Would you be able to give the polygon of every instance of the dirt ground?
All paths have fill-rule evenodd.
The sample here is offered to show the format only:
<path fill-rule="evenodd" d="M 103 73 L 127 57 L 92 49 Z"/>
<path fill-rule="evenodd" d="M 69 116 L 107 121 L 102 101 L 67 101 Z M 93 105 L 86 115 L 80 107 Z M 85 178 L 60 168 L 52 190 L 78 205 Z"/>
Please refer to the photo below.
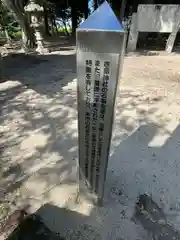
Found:
<path fill-rule="evenodd" d="M 104 205 L 100 208 L 94 206 L 84 197 L 80 202 L 76 203 L 77 185 L 76 181 L 77 139 L 76 78 L 75 46 L 67 44 L 44 56 L 38 56 L 33 54 L 25 56 L 21 54 L 4 57 L 5 81 L 0 84 L 0 151 L 1 155 L 0 168 L 0 204 L 1 218 L 20 206 L 29 204 L 32 212 L 36 211 L 52 231 L 59 232 L 68 239 L 136 240 L 165 239 L 180 239 L 176 236 L 180 230 L 180 187 L 179 183 L 180 169 L 180 129 L 179 125 L 180 113 L 180 58 L 178 54 L 167 55 L 163 53 L 150 54 L 144 53 L 130 55 L 125 57 L 123 71 L 118 90 L 114 128 L 106 183 Z M 166 226 L 171 228 L 171 235 L 167 234 L 166 238 L 161 238 L 161 233 L 156 233 L 155 228 L 148 225 L 143 225 L 143 221 L 134 221 L 135 205 L 140 194 L 148 194 L 162 210 L 164 214 L 158 221 L 165 221 Z M 158 231 L 164 231 L 160 227 Z"/>

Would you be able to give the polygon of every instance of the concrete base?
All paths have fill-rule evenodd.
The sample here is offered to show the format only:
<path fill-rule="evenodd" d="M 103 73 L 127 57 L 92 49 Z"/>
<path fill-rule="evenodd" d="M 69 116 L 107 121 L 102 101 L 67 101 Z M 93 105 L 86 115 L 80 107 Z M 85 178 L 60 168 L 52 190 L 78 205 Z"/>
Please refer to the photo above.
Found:
<path fill-rule="evenodd" d="M 36 52 L 37 52 L 41 54 L 45 54 L 50 52 L 48 48 L 42 47 L 38 47 L 36 48 Z"/>

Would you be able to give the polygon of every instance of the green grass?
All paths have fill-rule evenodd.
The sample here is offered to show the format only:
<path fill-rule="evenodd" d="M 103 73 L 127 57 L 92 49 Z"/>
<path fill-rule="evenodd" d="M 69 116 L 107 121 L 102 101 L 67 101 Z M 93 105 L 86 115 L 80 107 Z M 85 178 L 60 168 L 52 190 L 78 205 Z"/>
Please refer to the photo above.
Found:
<path fill-rule="evenodd" d="M 58 28 L 58 32 L 61 32 L 59 33 L 64 32 L 62 33 L 66 32 L 64 27 L 56 27 Z M 72 28 L 67 26 L 67 29 L 69 33 L 70 33 L 72 29 L 70 29 Z"/>

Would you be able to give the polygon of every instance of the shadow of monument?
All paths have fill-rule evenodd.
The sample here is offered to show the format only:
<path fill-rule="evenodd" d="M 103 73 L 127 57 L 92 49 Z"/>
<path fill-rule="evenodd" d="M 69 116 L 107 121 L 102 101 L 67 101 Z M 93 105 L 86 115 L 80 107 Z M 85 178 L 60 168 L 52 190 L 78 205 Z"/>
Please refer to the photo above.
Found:
<path fill-rule="evenodd" d="M 133 219 L 137 224 L 139 222 L 148 232 L 153 238 L 153 239 L 164 240 L 172 240 L 170 239 L 176 240 L 180 239 L 180 232 L 179 232 L 172 227 L 168 222 L 165 214 L 161 208 L 152 200 L 152 198 L 145 194 L 144 195 L 140 195 L 137 204 L 136 202 L 135 212 L 133 218 Z"/>
<path fill-rule="evenodd" d="M 170 214 L 175 205 L 179 204 L 179 196 L 180 188 L 179 184 L 180 166 L 179 158 L 180 154 L 179 136 L 180 132 L 180 125 L 172 133 L 163 128 L 164 133 L 161 135 L 166 136 L 166 140 L 158 146 L 159 140 L 157 136 L 162 127 L 154 124 L 155 123 L 143 124 L 131 135 L 119 145 L 110 159 L 109 164 L 106 182 L 105 202 L 109 205 L 114 204 L 115 211 L 117 211 L 116 206 L 119 204 L 124 205 L 123 216 L 134 214 L 133 219 L 138 225 L 140 224 L 150 235 L 159 240 L 163 239 L 167 240 L 178 239 L 180 238 L 180 233 L 174 228 L 174 221 L 172 225 L 167 221 L 168 217 L 167 214 Z M 180 209 L 175 210 L 174 220 L 177 221 L 176 217 L 178 214 Z M 137 203 L 135 206 L 135 211 L 130 207 L 134 205 L 133 203 Z M 122 218 L 120 213 L 120 218 Z"/>

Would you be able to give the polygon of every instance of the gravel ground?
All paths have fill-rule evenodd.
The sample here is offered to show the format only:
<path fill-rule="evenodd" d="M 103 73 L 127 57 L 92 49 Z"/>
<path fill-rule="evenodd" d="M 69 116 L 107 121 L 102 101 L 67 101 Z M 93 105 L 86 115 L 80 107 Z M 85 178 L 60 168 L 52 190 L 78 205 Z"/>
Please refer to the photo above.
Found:
<path fill-rule="evenodd" d="M 162 210 L 166 217 L 167 224 L 176 231 L 180 231 L 180 199 L 179 195 L 180 189 L 179 181 L 180 171 L 180 129 L 179 125 L 180 111 L 180 74 L 179 70 L 180 60 L 179 55 L 164 55 L 166 54 L 144 56 L 142 53 L 125 57 L 123 72 L 117 95 L 116 114 L 106 184 L 104 204 L 101 208 L 94 207 L 86 197 L 82 197 L 80 201 L 76 203 L 77 189 L 76 176 L 77 142 L 76 80 L 75 66 L 75 51 L 72 45 L 43 56 L 30 55 L 25 57 L 21 54 L 4 59 L 7 81 L 0 83 L 0 147 L 1 157 L 0 184 L 1 218 L 21 206 L 29 203 L 31 212 L 37 211 L 48 227 L 55 232 L 59 232 L 68 239 L 99 239 L 130 240 L 153 239 L 155 233 L 141 222 L 136 222 L 132 220 L 135 210 L 135 205 L 140 194 L 148 194 Z M 172 239 L 172 235 L 168 239 Z"/>

